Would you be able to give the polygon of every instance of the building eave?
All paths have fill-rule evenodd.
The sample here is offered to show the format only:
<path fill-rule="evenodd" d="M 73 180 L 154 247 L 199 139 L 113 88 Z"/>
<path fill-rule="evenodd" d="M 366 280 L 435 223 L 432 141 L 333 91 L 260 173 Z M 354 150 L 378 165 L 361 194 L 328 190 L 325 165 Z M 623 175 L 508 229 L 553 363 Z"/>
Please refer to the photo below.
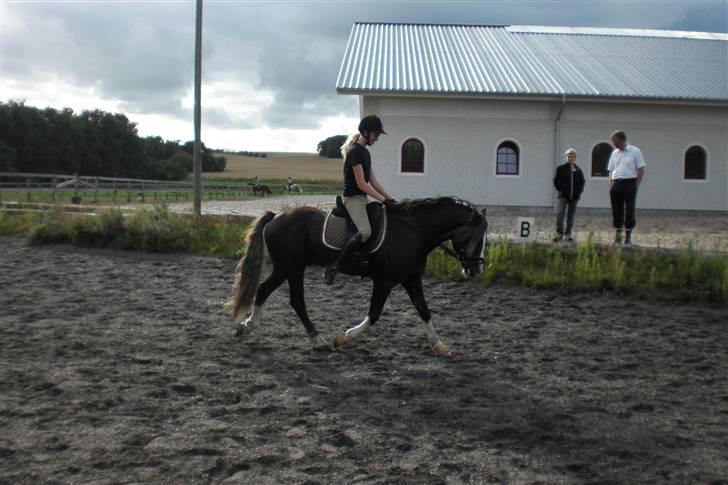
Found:
<path fill-rule="evenodd" d="M 549 102 L 560 101 L 565 97 L 571 102 L 627 103 L 638 104 L 656 104 L 687 105 L 728 107 L 728 99 L 690 98 L 662 97 L 636 96 L 610 96 L 598 95 L 519 93 L 475 93 L 461 92 L 457 93 L 436 91 L 374 90 L 367 90 L 336 88 L 337 94 L 342 95 L 349 95 L 383 97 L 391 97 L 457 99 L 508 100 L 527 101 L 544 101 Z"/>

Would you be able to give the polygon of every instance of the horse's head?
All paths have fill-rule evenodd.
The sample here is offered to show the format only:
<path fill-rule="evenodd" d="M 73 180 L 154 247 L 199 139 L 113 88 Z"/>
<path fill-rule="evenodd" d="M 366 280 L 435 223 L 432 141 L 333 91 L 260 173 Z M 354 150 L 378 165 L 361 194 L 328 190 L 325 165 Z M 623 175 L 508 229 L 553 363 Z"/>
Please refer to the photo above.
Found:
<path fill-rule="evenodd" d="M 484 256 L 484 251 L 487 244 L 487 229 L 488 225 L 486 217 L 486 209 L 479 211 L 471 206 L 468 222 L 456 228 L 453 232 L 451 238 L 452 245 L 463 268 L 463 275 L 467 278 L 477 276 L 483 272 Z"/>

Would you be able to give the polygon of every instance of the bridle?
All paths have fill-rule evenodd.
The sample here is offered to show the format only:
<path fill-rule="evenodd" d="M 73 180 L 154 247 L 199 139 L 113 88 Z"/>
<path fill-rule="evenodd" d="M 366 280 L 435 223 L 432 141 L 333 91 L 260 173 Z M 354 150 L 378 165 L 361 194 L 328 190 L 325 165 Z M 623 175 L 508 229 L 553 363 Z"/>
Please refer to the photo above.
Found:
<path fill-rule="evenodd" d="M 443 241 L 437 246 L 441 249 L 448 255 L 458 260 L 465 269 L 467 265 L 475 263 L 478 264 L 485 264 L 485 259 L 481 257 L 472 257 L 464 255 L 461 251 L 457 251 L 449 247 Z M 422 235 L 423 234 L 409 223 L 409 222 L 402 218 L 400 221 L 418 235 Z M 484 246 L 488 246 L 487 229 L 486 226 Z"/>
<path fill-rule="evenodd" d="M 454 250 L 443 243 L 441 243 L 437 246 L 440 248 L 447 254 L 452 257 L 458 259 L 462 266 L 464 267 L 469 264 L 475 263 L 480 264 L 485 264 L 485 259 L 481 257 L 470 257 L 463 254 Z M 487 245 L 487 228 L 486 231 L 486 240 L 485 244 Z"/>

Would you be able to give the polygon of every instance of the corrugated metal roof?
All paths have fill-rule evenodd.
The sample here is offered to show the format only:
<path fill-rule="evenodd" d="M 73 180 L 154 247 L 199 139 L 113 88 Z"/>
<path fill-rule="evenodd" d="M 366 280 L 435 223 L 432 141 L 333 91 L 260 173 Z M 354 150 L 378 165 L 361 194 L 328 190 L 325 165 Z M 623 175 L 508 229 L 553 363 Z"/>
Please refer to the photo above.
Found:
<path fill-rule="evenodd" d="M 514 26 L 354 23 L 337 80 L 337 91 L 341 93 L 359 93 L 368 92 L 485 95 L 574 96 L 728 101 L 728 34 L 625 29 L 569 28 Z"/>

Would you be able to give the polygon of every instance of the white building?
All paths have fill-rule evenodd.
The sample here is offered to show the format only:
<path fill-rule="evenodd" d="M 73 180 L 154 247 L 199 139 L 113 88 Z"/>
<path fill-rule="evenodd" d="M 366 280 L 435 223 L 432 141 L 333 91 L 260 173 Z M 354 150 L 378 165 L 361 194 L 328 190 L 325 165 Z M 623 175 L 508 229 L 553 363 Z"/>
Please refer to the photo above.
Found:
<path fill-rule="evenodd" d="M 551 206 L 556 198 L 552 180 L 556 165 L 563 163 L 565 149 L 574 147 L 587 180 L 580 207 L 609 207 L 606 162 L 612 149 L 609 136 L 616 128 L 625 130 L 629 142 L 641 148 L 647 162 L 646 175 L 638 196 L 638 208 L 713 210 L 728 210 L 728 34 L 646 30 L 502 26 L 357 23 L 353 26 L 337 81 L 337 93 L 359 95 L 361 115 L 379 114 L 388 133 L 371 149 L 377 176 L 399 197 L 457 195 L 480 205 Z"/>

